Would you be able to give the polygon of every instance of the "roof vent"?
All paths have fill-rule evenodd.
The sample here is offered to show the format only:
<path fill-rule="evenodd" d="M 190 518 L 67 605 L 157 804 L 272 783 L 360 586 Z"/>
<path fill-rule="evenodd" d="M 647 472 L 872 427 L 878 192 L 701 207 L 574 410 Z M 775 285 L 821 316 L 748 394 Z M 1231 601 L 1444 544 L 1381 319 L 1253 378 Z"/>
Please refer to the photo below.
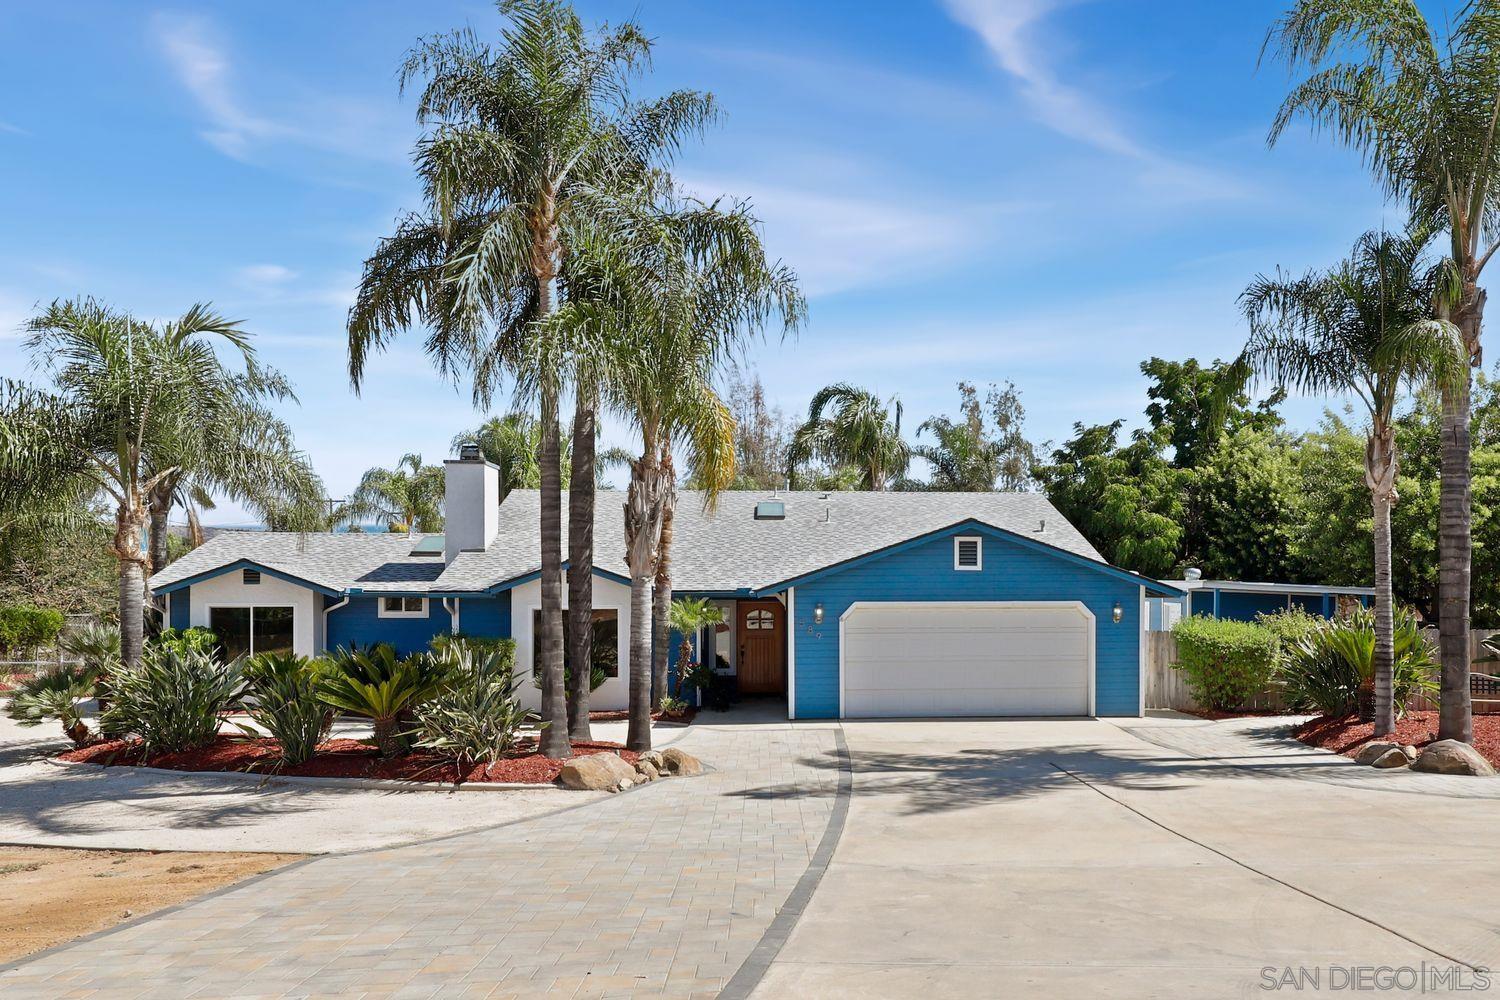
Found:
<path fill-rule="evenodd" d="M 458 451 L 459 460 L 467 462 L 477 462 L 483 460 L 482 452 L 479 445 L 475 442 L 464 442 L 460 444 Z"/>
<path fill-rule="evenodd" d="M 257 569 L 246 568 L 242 570 L 242 584 L 247 585 L 257 585 L 261 583 L 261 572 Z"/>
<path fill-rule="evenodd" d="M 1046 529 L 1046 519 L 1040 519 L 1038 529 L 1039 533 L 1044 533 Z"/>
<path fill-rule="evenodd" d="M 1184 573 L 1185 580 L 1190 581 L 1202 580 L 1202 571 L 1200 568 L 1192 567 L 1186 569 Z"/>
<path fill-rule="evenodd" d="M 785 503 L 779 500 L 765 500 L 757 503 L 754 510 L 754 520 L 785 520 Z"/>

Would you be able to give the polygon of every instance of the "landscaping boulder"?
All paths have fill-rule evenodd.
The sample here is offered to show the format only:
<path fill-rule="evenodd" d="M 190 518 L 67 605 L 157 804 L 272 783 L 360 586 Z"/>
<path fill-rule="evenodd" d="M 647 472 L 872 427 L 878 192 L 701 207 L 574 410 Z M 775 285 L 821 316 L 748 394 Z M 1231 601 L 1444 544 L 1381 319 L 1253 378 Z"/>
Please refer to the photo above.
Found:
<path fill-rule="evenodd" d="M 1371 763 L 1375 768 L 1386 769 L 1406 767 L 1412 762 L 1406 755 L 1403 748 L 1392 746 Z"/>
<path fill-rule="evenodd" d="M 651 762 L 642 758 L 636 765 L 636 770 L 643 780 L 648 781 L 656 779 L 659 773 L 657 767 Z"/>
<path fill-rule="evenodd" d="M 648 763 L 659 771 L 663 770 L 664 764 L 662 751 L 652 750 L 640 755 L 639 762 Z"/>
<path fill-rule="evenodd" d="M 636 773 L 633 767 L 616 754 L 605 752 L 570 758 L 563 766 L 557 782 L 565 788 L 581 790 L 618 790 L 622 781 L 633 781 Z"/>
<path fill-rule="evenodd" d="M 1414 745 L 1407 745 L 1401 748 L 1403 753 L 1407 757 L 1408 761 L 1413 761 L 1419 756 L 1419 752 Z"/>
<path fill-rule="evenodd" d="M 1389 751 L 1393 749 L 1399 749 L 1400 745 L 1394 742 L 1382 741 L 1375 741 L 1367 744 L 1360 749 L 1355 757 L 1356 762 L 1365 765 L 1372 765 Z"/>
<path fill-rule="evenodd" d="M 1493 776 L 1497 772 L 1472 746 L 1452 739 L 1438 741 L 1427 746 L 1411 765 L 1412 770 L 1431 773 L 1483 776 Z"/>
<path fill-rule="evenodd" d="M 700 775 L 703 771 L 703 766 L 700 760 L 675 747 L 670 747 L 661 753 L 664 770 L 668 773 L 685 776 Z"/>

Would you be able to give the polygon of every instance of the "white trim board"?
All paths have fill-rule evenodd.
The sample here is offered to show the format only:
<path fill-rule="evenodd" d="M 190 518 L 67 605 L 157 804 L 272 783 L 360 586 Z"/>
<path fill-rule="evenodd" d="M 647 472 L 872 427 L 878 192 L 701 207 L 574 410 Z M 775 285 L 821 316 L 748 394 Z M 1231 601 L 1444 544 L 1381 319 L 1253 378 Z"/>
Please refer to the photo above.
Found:
<path fill-rule="evenodd" d="M 1088 665 L 1087 676 L 1087 709 L 1089 717 L 1096 717 L 1097 667 L 1097 620 L 1092 611 L 1081 601 L 857 601 L 850 604 L 839 617 L 838 700 L 838 718 L 846 719 L 845 698 L 846 668 L 846 623 L 851 614 L 858 610 L 869 608 L 895 609 L 916 608 L 966 608 L 992 610 L 1015 609 L 1065 609 L 1077 611 L 1088 625 L 1086 632 Z"/>

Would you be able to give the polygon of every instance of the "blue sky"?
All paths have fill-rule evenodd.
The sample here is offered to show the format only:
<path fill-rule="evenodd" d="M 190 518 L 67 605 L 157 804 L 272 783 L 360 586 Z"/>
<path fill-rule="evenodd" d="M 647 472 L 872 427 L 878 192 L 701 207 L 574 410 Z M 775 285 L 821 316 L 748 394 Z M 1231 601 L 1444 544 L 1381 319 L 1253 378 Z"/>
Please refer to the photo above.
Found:
<path fill-rule="evenodd" d="M 713 91 L 725 111 L 723 123 L 681 157 L 677 172 L 691 191 L 751 198 L 771 249 L 798 270 L 810 299 L 810 321 L 795 339 L 771 338 L 753 357 L 773 401 L 796 413 L 819 386 L 842 379 L 901 396 L 911 429 L 932 412 L 954 412 L 957 380 L 1016 382 L 1034 440 L 1061 440 L 1075 421 L 1141 420 L 1145 385 L 1136 367 L 1145 357 L 1231 357 L 1244 337 L 1234 298 L 1257 270 L 1328 265 L 1365 229 L 1398 223 L 1351 154 L 1299 130 L 1271 151 L 1264 134 L 1288 82 L 1282 68 L 1256 65 L 1263 36 L 1282 4 L 1255 0 L 917 0 L 850 2 L 580 2 L 586 20 L 637 18 L 658 43 L 645 94 L 684 86 Z M 458 431 L 479 421 L 465 393 L 434 378 L 413 334 L 375 361 L 362 397 L 348 390 L 343 321 L 364 258 L 401 212 L 418 204 L 408 156 L 414 133 L 412 100 L 398 95 L 394 70 L 416 37 L 466 24 L 491 34 L 499 21 L 488 3 L 270 2 L 164 6 L 59 1 L 0 9 L 0 325 L 0 372 L 23 375 L 26 363 L 15 330 L 39 303 L 86 292 L 145 316 L 168 317 L 203 299 L 246 323 L 265 358 L 295 379 L 302 404 L 285 412 L 335 496 L 345 496 L 364 469 L 414 450 L 435 461 Z M 1315 422 L 1322 403 L 1294 399 L 1287 412 L 1301 426 Z M 609 443 L 629 444 L 629 430 L 616 421 Z M 240 514 L 226 505 L 207 520 L 231 523 Z"/>

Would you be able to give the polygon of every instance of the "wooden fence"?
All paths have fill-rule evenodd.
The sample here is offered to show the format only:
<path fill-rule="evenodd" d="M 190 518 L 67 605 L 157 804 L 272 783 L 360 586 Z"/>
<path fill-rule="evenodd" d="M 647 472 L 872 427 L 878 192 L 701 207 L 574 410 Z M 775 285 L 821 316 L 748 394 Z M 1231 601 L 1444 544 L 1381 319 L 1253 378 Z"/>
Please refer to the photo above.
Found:
<path fill-rule="evenodd" d="M 1146 684 L 1145 707 L 1149 709 L 1172 709 L 1182 711 L 1196 711 L 1199 707 L 1189 691 L 1184 674 L 1172 667 L 1178 657 L 1175 637 L 1170 632 L 1147 631 L 1146 636 Z M 1481 645 L 1483 640 L 1500 630 L 1472 630 L 1470 636 L 1470 658 L 1477 673 L 1500 675 L 1500 663 L 1478 661 L 1488 653 Z M 1487 702 L 1480 699 L 1500 699 L 1500 684 L 1475 679 L 1473 690 L 1475 698 L 1474 711 L 1483 714 L 1500 713 L 1500 701 Z M 1285 708 L 1280 692 L 1273 688 L 1255 697 L 1245 708 L 1259 710 L 1280 710 Z M 1419 695 L 1409 703 L 1408 708 L 1413 711 L 1438 710 L 1438 697 L 1435 691 L 1432 696 Z M 1424 631 L 1432 645 L 1436 647 L 1436 630 L 1430 629 Z"/>

